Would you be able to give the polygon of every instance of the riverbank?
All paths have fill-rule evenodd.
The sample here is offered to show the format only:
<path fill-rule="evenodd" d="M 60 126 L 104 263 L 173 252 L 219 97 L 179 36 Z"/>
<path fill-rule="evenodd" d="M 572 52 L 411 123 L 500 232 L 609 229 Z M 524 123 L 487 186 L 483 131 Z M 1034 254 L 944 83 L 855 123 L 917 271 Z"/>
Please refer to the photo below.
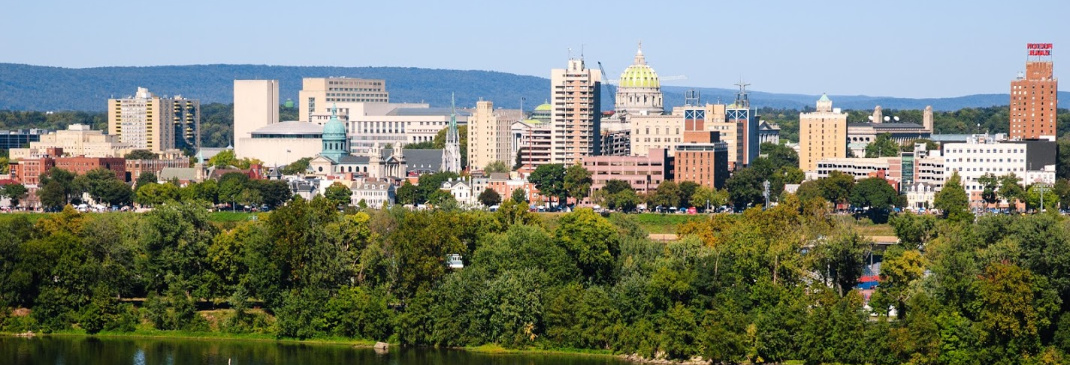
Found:
<path fill-rule="evenodd" d="M 103 331 L 96 334 L 89 334 L 84 331 L 74 329 L 49 333 L 35 333 L 35 337 L 61 337 L 76 338 L 80 337 L 93 338 L 153 339 L 196 340 L 216 340 L 254 342 L 271 342 L 287 344 L 304 344 L 333 345 L 366 348 L 373 348 L 377 341 L 342 338 L 286 339 L 279 339 L 270 334 L 239 334 L 215 332 L 168 331 L 145 329 L 139 329 L 132 332 L 123 332 Z M 0 332 L 0 336 L 16 337 L 20 333 L 8 332 Z M 392 348 L 398 344 L 390 344 Z"/>

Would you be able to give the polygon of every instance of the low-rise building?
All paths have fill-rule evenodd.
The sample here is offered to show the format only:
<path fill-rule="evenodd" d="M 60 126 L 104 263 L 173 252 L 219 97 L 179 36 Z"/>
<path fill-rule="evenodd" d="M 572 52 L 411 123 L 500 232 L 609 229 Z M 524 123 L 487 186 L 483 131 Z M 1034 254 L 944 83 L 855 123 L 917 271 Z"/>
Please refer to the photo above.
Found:
<path fill-rule="evenodd" d="M 61 130 L 38 136 L 39 140 L 35 142 L 30 142 L 26 148 L 11 148 L 9 154 L 10 159 L 36 158 L 48 155 L 48 149 L 60 148 L 64 154 L 71 156 L 102 157 L 122 157 L 127 153 L 135 149 L 133 144 L 121 142 L 119 137 L 105 134 L 101 131 L 91 129 L 90 125 L 78 124 L 72 124 L 65 130 Z"/>
<path fill-rule="evenodd" d="M 396 190 L 394 185 L 388 180 L 371 180 L 355 181 L 351 186 L 352 196 L 351 194 L 352 205 L 358 205 L 363 200 L 369 208 L 379 208 L 393 205 L 396 200 Z"/>
<path fill-rule="evenodd" d="M 676 146 L 676 154 L 674 158 L 675 167 L 674 178 L 677 182 L 690 181 L 712 189 L 722 189 L 728 177 L 728 148 L 726 143 L 717 141 L 710 143 L 697 143 L 683 144 Z"/>
<path fill-rule="evenodd" d="M 592 174 L 592 192 L 599 190 L 610 180 L 621 180 L 629 183 L 640 195 L 656 189 L 662 181 L 671 180 L 673 171 L 672 165 L 673 161 L 666 149 L 652 148 L 644 156 L 588 156 L 583 158 L 580 164 Z"/>
<path fill-rule="evenodd" d="M 33 158 L 27 158 L 12 162 L 10 166 L 11 178 L 25 185 L 37 185 L 40 181 L 40 176 L 54 167 L 69 171 L 77 175 L 99 168 L 111 170 L 116 174 L 116 178 L 122 181 L 126 181 L 125 159 L 120 157 L 87 157 L 83 156 L 71 157 L 61 157 L 65 155 L 61 148 L 50 148 L 45 155 Z"/>

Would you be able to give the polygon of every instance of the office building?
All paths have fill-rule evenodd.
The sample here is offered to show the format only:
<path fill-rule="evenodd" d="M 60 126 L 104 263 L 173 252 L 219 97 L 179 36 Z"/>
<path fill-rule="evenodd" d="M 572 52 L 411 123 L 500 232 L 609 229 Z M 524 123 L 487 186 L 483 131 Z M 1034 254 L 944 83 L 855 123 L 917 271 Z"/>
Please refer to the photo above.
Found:
<path fill-rule="evenodd" d="M 600 103 L 600 95 L 602 76 L 600 71 L 587 68 L 582 59 L 570 59 L 566 69 L 552 69 L 551 74 L 551 103 L 552 107 L 551 124 L 551 163 L 558 163 L 569 165 L 579 162 L 583 157 L 597 155 L 601 152 Z"/>
<path fill-rule="evenodd" d="M 49 131 L 42 129 L 21 129 L 19 130 L 0 130 L 0 150 L 7 150 L 17 148 L 24 148 L 30 146 L 30 143 L 40 141 L 41 136 L 47 134 Z"/>
<path fill-rule="evenodd" d="M 1058 89 L 1058 80 L 1053 75 L 1052 44 L 1048 43 L 1029 43 L 1027 47 L 1027 59 L 1025 73 L 1019 75 L 1017 79 L 1011 82 L 1010 115 L 1010 126 L 1009 135 L 1011 139 L 1054 139 L 1056 135 L 1056 112 L 1058 105 L 1057 95 Z"/>
<path fill-rule="evenodd" d="M 377 79 L 362 79 L 342 77 L 330 77 L 326 78 L 304 78 L 298 101 L 299 107 L 299 121 L 311 121 L 314 115 L 328 115 L 332 106 L 337 106 L 343 109 L 348 109 L 348 104 L 363 103 L 389 103 L 389 94 L 385 88 L 385 80 Z"/>
<path fill-rule="evenodd" d="M 98 130 L 92 130 L 90 126 L 82 124 L 72 124 L 65 130 L 57 131 L 42 135 L 38 135 L 39 141 L 29 143 L 27 148 L 13 148 L 9 150 L 9 158 L 14 159 L 19 159 L 41 157 L 49 154 L 48 150 L 57 148 L 62 150 L 65 155 L 72 156 L 99 157 L 121 157 L 135 149 L 133 145 L 121 142 L 118 136 L 104 134 Z"/>
<path fill-rule="evenodd" d="M 631 126 L 630 141 L 630 150 L 633 155 L 642 155 L 652 150 L 659 149 L 664 149 L 671 155 L 675 153 L 675 146 L 683 142 L 685 117 L 681 114 L 675 113 L 664 115 L 634 115 L 629 118 Z"/>
<path fill-rule="evenodd" d="M 945 182 L 956 171 L 960 177 L 962 185 L 970 197 L 971 206 L 983 206 L 983 200 L 981 195 L 985 187 L 977 181 L 986 174 L 998 176 L 1013 174 L 1022 180 L 1020 184 L 1027 186 L 1036 183 L 1054 184 L 1055 180 L 1056 142 L 1043 140 L 1000 142 L 988 135 L 973 135 L 966 142 L 946 143 L 941 146 L 945 168 L 944 173 Z"/>
<path fill-rule="evenodd" d="M 627 182 L 640 195 L 656 190 L 661 181 L 672 180 L 672 158 L 665 149 L 652 149 L 640 156 L 587 156 L 582 159 L 582 166 L 592 174 L 592 192 L 602 189 L 609 180 L 621 180 Z"/>
<path fill-rule="evenodd" d="M 734 148 L 735 156 L 730 156 L 730 162 L 734 169 L 749 165 L 752 160 L 757 158 L 759 154 L 759 142 L 758 125 L 759 119 L 755 111 L 750 107 L 748 95 L 745 88 L 749 85 L 741 82 L 737 85 L 741 89 L 737 94 L 736 99 L 732 104 L 725 106 L 725 123 L 734 127 L 734 145 L 729 143 L 730 153 Z M 722 140 L 725 140 L 725 135 L 722 135 Z"/>
<path fill-rule="evenodd" d="M 65 157 L 65 152 L 60 148 L 50 148 L 44 155 L 27 158 L 12 162 L 10 166 L 11 178 L 24 185 L 36 186 L 40 181 L 40 176 L 54 167 L 69 171 L 77 175 L 83 174 L 94 169 L 101 168 L 112 170 L 120 181 L 126 181 L 125 159 L 121 157 L 86 157 L 82 156 L 70 157 Z"/>
<path fill-rule="evenodd" d="M 869 118 L 870 122 L 858 123 L 848 123 L 847 128 L 848 149 L 856 156 L 865 156 L 865 148 L 880 135 L 889 134 L 892 140 L 901 145 L 911 143 L 917 139 L 930 138 L 932 131 L 932 112 L 931 107 L 927 106 L 921 124 L 901 119 L 897 116 L 884 116 L 881 106 L 876 106 L 873 113 Z"/>
<path fill-rule="evenodd" d="M 252 132 L 272 124 L 279 123 L 279 84 L 277 80 L 234 80 L 234 121 L 233 136 L 235 153 L 238 158 L 258 158 L 253 151 L 246 150 L 242 144 L 244 138 L 252 138 Z"/>
<path fill-rule="evenodd" d="M 676 152 L 674 158 L 674 179 L 678 182 L 690 181 L 712 189 L 723 189 L 728 176 L 728 149 L 726 143 L 717 141 L 705 143 L 687 143 L 676 146 Z"/>
<path fill-rule="evenodd" d="M 816 111 L 807 113 L 800 113 L 799 134 L 799 168 L 805 172 L 811 172 L 816 170 L 817 162 L 821 160 L 846 158 L 848 154 L 847 147 L 847 115 L 838 108 L 832 108 L 832 102 L 825 94 L 816 103 Z"/>
<path fill-rule="evenodd" d="M 470 170 L 481 170 L 494 161 L 501 161 L 511 167 L 514 162 L 514 157 L 512 147 L 511 130 L 513 123 L 524 119 L 521 110 L 494 109 L 493 102 L 489 101 L 478 101 L 473 113 L 468 119 L 467 138 L 468 162 Z"/>
<path fill-rule="evenodd" d="M 199 149 L 200 106 L 198 100 L 182 98 L 179 94 L 172 98 L 157 96 L 140 86 L 134 96 L 117 99 L 108 99 L 108 115 L 109 135 L 119 136 L 119 141 L 130 145 L 135 149 L 143 149 L 157 153 L 161 153 L 176 149 L 191 151 Z"/>

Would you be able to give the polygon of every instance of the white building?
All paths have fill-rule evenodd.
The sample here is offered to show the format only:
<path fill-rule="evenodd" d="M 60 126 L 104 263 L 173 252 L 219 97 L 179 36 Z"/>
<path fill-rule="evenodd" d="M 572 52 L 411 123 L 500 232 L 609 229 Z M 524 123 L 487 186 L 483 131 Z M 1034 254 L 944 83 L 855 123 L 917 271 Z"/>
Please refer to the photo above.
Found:
<path fill-rule="evenodd" d="M 13 160 L 45 155 L 48 148 L 62 148 L 64 153 L 73 156 L 100 157 L 121 157 L 136 148 L 132 144 L 121 142 L 118 136 L 108 135 L 98 130 L 92 130 L 90 126 L 82 124 L 72 124 L 65 130 L 56 131 L 40 136 L 40 140 L 36 142 L 30 142 L 28 148 L 10 148 L 9 157 Z"/>
<path fill-rule="evenodd" d="M 450 179 L 449 181 L 443 182 L 441 189 L 449 192 L 461 206 L 470 206 L 476 204 L 476 194 L 473 194 L 472 188 L 470 183 L 463 179 Z"/>
<path fill-rule="evenodd" d="M 973 135 L 964 142 L 943 144 L 944 174 L 945 181 L 956 171 L 960 177 L 962 185 L 968 194 L 973 205 L 982 205 L 981 195 L 985 187 L 978 182 L 979 178 L 987 174 L 998 176 L 1013 174 L 1022 180 L 1022 185 L 1027 186 L 1036 183 L 1054 184 L 1055 180 L 1056 143 L 1052 141 L 1022 141 L 998 142 L 989 135 Z"/>
<path fill-rule="evenodd" d="M 351 187 L 352 194 L 351 196 L 352 204 L 356 206 L 363 200 L 368 207 L 378 209 L 384 206 L 389 206 L 393 205 L 396 199 L 396 195 L 395 186 L 386 180 L 379 180 L 370 179 L 362 181 L 354 181 Z"/>

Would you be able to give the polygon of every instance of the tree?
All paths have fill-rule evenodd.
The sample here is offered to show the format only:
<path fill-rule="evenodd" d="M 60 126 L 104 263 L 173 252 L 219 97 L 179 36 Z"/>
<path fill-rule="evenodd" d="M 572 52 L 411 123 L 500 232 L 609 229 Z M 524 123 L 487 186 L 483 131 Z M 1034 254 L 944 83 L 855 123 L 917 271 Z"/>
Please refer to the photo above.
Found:
<path fill-rule="evenodd" d="M 67 204 L 67 200 L 65 192 L 65 188 L 58 180 L 53 180 L 43 184 L 36 193 L 42 205 L 47 209 L 56 210 Z"/>
<path fill-rule="evenodd" d="M 590 209 L 582 208 L 561 217 L 555 234 L 558 245 L 565 249 L 578 264 L 584 276 L 596 283 L 609 283 L 613 278 L 613 263 L 620 251 L 620 239 L 616 228 L 607 220 Z"/>
<path fill-rule="evenodd" d="M 934 201 L 934 207 L 940 210 L 943 216 L 949 220 L 961 222 L 966 221 L 972 221 L 972 214 L 968 211 L 969 204 L 969 200 L 964 189 L 961 184 L 957 171 L 950 176 L 941 190 L 935 194 Z"/>
<path fill-rule="evenodd" d="M 722 189 L 718 190 L 708 188 L 704 186 L 699 186 L 691 197 L 690 204 L 695 207 L 705 210 L 707 206 L 714 208 L 723 206 L 727 204 L 729 200 L 729 196 L 728 192 Z"/>
<path fill-rule="evenodd" d="M 900 145 L 894 141 L 889 133 L 882 133 L 876 137 L 874 141 L 867 145 L 865 149 L 865 158 L 886 157 L 894 157 L 899 155 Z"/>
<path fill-rule="evenodd" d="M 352 190 L 339 182 L 335 182 L 326 188 L 325 192 L 325 196 L 330 203 L 334 206 L 342 206 L 349 205 L 351 201 Z"/>
<path fill-rule="evenodd" d="M 148 150 L 140 149 L 131 151 L 124 156 L 125 159 L 130 160 L 150 160 L 157 159 L 158 155 Z"/>
<path fill-rule="evenodd" d="M 494 189 L 487 188 L 477 197 L 481 204 L 488 207 L 500 204 L 501 202 L 501 196 Z"/>
<path fill-rule="evenodd" d="M 658 186 L 656 190 L 650 198 L 648 204 L 652 206 L 659 206 L 663 208 L 678 207 L 681 202 L 680 200 L 681 194 L 679 186 L 674 181 L 668 180 L 663 180 Z"/>
<path fill-rule="evenodd" d="M 631 185 L 627 182 L 622 180 L 616 179 L 611 179 L 606 182 L 601 190 L 609 194 L 615 194 L 621 192 L 625 190 L 634 190 Z"/>
<path fill-rule="evenodd" d="M 155 173 L 147 171 L 143 172 L 137 177 L 135 185 L 135 190 L 139 189 L 143 186 L 148 184 L 157 183 L 158 179 Z"/>
<path fill-rule="evenodd" d="M 19 183 L 10 184 L 2 187 L 3 196 L 9 198 L 13 208 L 19 205 L 20 200 L 26 197 L 28 190 L 25 186 Z"/>
<path fill-rule="evenodd" d="M 418 194 L 417 187 L 406 180 L 402 185 L 402 186 L 397 189 L 396 194 L 399 203 L 403 205 L 412 205 L 417 204 L 417 196 Z"/>
<path fill-rule="evenodd" d="M 527 203 L 526 193 L 523 188 L 518 188 L 513 190 L 510 197 L 513 202 L 520 203 Z"/>
<path fill-rule="evenodd" d="M 991 173 L 987 173 L 977 179 L 978 183 L 983 187 L 982 198 L 988 205 L 991 205 L 999 202 L 999 198 L 997 194 L 999 188 L 1000 180 L 997 176 Z"/>
<path fill-rule="evenodd" d="M 839 171 L 832 171 L 827 178 L 821 179 L 821 185 L 824 199 L 837 204 L 848 203 L 850 198 L 852 190 L 855 184 L 855 180 L 853 176 L 844 173 Z"/>
<path fill-rule="evenodd" d="M 95 198 L 99 201 L 111 206 L 121 206 L 130 205 L 133 200 L 134 194 L 130 187 L 125 183 L 116 179 L 112 179 L 104 183 L 99 189 Z"/>
<path fill-rule="evenodd" d="M 867 207 L 879 209 L 886 209 L 892 207 L 896 202 L 898 195 L 894 188 L 884 179 L 874 177 L 862 180 L 858 184 L 854 186 L 851 192 L 850 199 L 851 204 L 856 207 Z"/>
<path fill-rule="evenodd" d="M 226 149 L 219 152 L 208 160 L 208 164 L 217 168 L 226 168 L 232 166 L 240 167 L 240 162 L 236 157 L 233 149 Z"/>
<path fill-rule="evenodd" d="M 303 173 L 309 168 L 309 164 L 312 158 L 310 157 L 304 157 L 284 166 L 280 170 L 281 173 L 287 175 L 295 175 Z"/>
<path fill-rule="evenodd" d="M 578 163 L 568 167 L 565 172 L 563 186 L 570 196 L 576 198 L 577 203 L 581 200 L 589 195 L 592 182 L 592 173 Z"/>
<path fill-rule="evenodd" d="M 1012 173 L 1009 173 L 999 178 L 999 186 L 998 195 L 1008 202 L 1008 206 L 1011 211 L 1015 210 L 1017 201 L 1024 200 L 1026 197 L 1025 190 L 1021 184 L 1021 179 L 1016 175 Z"/>
<path fill-rule="evenodd" d="M 1025 200 L 1027 204 L 1027 209 L 1031 209 L 1037 212 L 1044 210 L 1048 210 L 1055 209 L 1059 201 L 1059 197 L 1058 196 L 1052 187 L 1045 184 L 1031 184 L 1025 193 Z M 1041 203 L 1043 203 L 1043 207 L 1041 207 Z"/>
<path fill-rule="evenodd" d="M 496 160 L 491 162 L 486 166 L 485 166 L 484 170 L 487 174 L 496 173 L 506 173 L 510 171 L 510 167 L 505 161 Z"/>
<path fill-rule="evenodd" d="M 836 287 L 840 297 L 855 286 L 862 274 L 867 246 L 872 243 L 856 232 L 842 232 L 817 245 L 813 259 L 812 269 Z"/>
<path fill-rule="evenodd" d="M 607 194 L 604 199 L 607 208 L 613 210 L 619 210 L 623 212 L 633 211 L 643 201 L 633 189 L 628 189 L 612 194 Z"/>
<path fill-rule="evenodd" d="M 534 184 L 541 194 L 548 197 L 557 197 L 559 203 L 564 202 L 567 197 L 567 191 L 564 184 L 565 176 L 565 167 L 560 164 L 545 164 L 536 168 L 528 178 L 528 181 Z"/>
<path fill-rule="evenodd" d="M 730 195 L 730 199 L 735 207 L 739 209 L 752 205 L 760 205 L 764 204 L 763 183 L 766 179 L 759 170 L 753 167 L 746 167 L 733 173 L 730 178 L 726 181 L 726 189 Z"/>
<path fill-rule="evenodd" d="M 677 184 L 679 189 L 679 198 L 680 206 L 686 206 L 692 201 L 692 197 L 700 186 L 700 185 L 692 181 L 683 181 Z"/>

